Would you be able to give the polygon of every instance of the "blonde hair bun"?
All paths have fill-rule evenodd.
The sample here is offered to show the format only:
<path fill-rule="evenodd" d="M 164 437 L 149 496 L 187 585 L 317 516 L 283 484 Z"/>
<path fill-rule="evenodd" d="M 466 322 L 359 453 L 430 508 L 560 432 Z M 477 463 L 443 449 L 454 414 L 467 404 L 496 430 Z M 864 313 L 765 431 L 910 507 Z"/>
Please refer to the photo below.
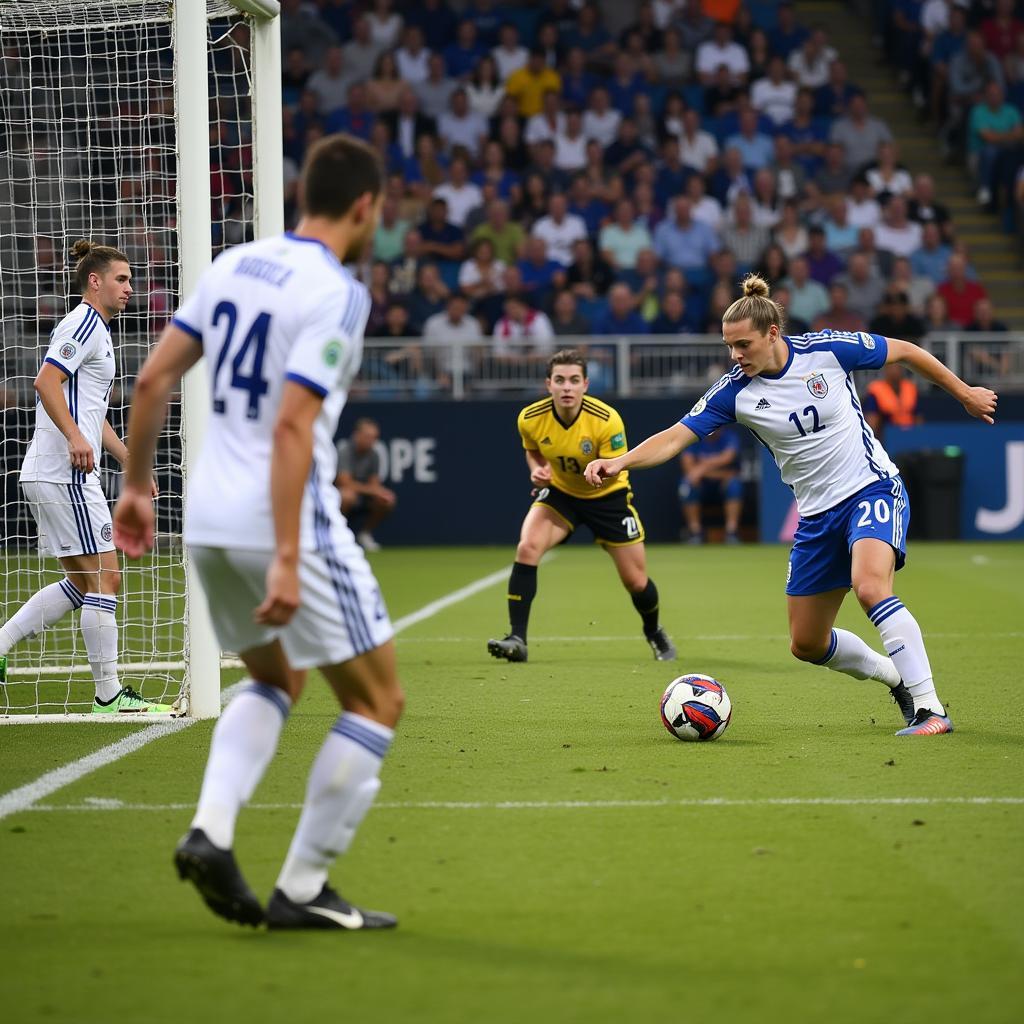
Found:
<path fill-rule="evenodd" d="M 770 288 L 767 282 L 763 278 L 756 274 L 749 274 L 744 279 L 742 283 L 743 297 L 761 297 L 768 298 L 770 294 Z"/>

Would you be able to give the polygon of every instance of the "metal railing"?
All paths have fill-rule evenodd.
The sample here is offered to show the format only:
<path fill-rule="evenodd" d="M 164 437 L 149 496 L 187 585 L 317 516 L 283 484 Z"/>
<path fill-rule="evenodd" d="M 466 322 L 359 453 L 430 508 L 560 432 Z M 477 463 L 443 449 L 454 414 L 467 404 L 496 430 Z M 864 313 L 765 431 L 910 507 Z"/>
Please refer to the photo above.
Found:
<path fill-rule="evenodd" d="M 503 340 L 499 350 L 489 338 L 474 342 L 429 343 L 418 339 L 366 339 L 361 374 L 352 389 L 352 397 L 382 400 L 519 398 L 536 394 L 551 354 L 561 348 L 580 348 L 587 354 L 591 393 L 627 397 L 650 397 L 702 392 L 731 366 L 720 335 L 687 335 L 683 336 L 561 337 L 539 346 L 527 340 Z M 961 332 L 928 335 L 921 345 L 970 383 L 987 385 L 1004 392 L 1024 390 L 1024 334 L 970 334 Z"/>

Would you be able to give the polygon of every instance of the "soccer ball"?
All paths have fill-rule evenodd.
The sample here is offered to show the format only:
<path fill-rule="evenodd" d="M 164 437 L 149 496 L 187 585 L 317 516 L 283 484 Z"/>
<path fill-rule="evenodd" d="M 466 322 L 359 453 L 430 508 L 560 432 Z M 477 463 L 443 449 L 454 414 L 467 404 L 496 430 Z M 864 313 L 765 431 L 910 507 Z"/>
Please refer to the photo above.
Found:
<path fill-rule="evenodd" d="M 732 712 L 731 701 L 722 684 L 709 676 L 700 674 L 689 674 L 677 678 L 670 683 L 660 701 L 661 718 L 667 730 L 680 740 L 692 742 L 716 739 L 725 731 L 730 721 Z"/>

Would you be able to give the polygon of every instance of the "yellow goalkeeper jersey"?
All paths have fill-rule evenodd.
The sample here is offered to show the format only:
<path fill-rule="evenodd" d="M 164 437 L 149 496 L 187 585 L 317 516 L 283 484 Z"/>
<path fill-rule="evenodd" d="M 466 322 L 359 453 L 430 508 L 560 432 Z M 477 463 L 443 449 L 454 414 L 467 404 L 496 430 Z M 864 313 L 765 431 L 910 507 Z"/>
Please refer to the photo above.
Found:
<path fill-rule="evenodd" d="M 539 452 L 552 467 L 552 484 L 563 492 L 582 499 L 595 499 L 629 487 L 628 472 L 622 472 L 611 482 L 599 489 L 588 484 L 583 476 L 586 466 L 595 459 L 614 457 L 626 452 L 627 444 L 623 422 L 618 412 L 602 401 L 585 395 L 579 413 L 571 423 L 565 423 L 558 417 L 553 400 L 549 397 L 525 407 L 519 414 L 517 423 L 524 449 Z"/>

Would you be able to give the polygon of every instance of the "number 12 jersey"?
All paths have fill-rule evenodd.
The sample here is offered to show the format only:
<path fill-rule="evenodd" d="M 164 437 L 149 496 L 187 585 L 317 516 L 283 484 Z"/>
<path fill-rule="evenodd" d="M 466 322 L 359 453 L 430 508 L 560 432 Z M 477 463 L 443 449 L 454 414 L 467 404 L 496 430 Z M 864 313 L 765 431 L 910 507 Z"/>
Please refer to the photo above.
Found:
<path fill-rule="evenodd" d="M 773 455 L 785 483 L 794 491 L 800 516 L 807 517 L 828 510 L 869 484 L 894 477 L 899 472 L 867 424 L 851 375 L 855 369 L 877 369 L 887 361 L 887 339 L 874 333 L 825 331 L 781 339 L 788 349 L 787 362 L 779 373 L 748 377 L 737 365 L 706 392 L 681 422 L 702 439 L 725 423 L 737 422 L 747 427 Z"/>

